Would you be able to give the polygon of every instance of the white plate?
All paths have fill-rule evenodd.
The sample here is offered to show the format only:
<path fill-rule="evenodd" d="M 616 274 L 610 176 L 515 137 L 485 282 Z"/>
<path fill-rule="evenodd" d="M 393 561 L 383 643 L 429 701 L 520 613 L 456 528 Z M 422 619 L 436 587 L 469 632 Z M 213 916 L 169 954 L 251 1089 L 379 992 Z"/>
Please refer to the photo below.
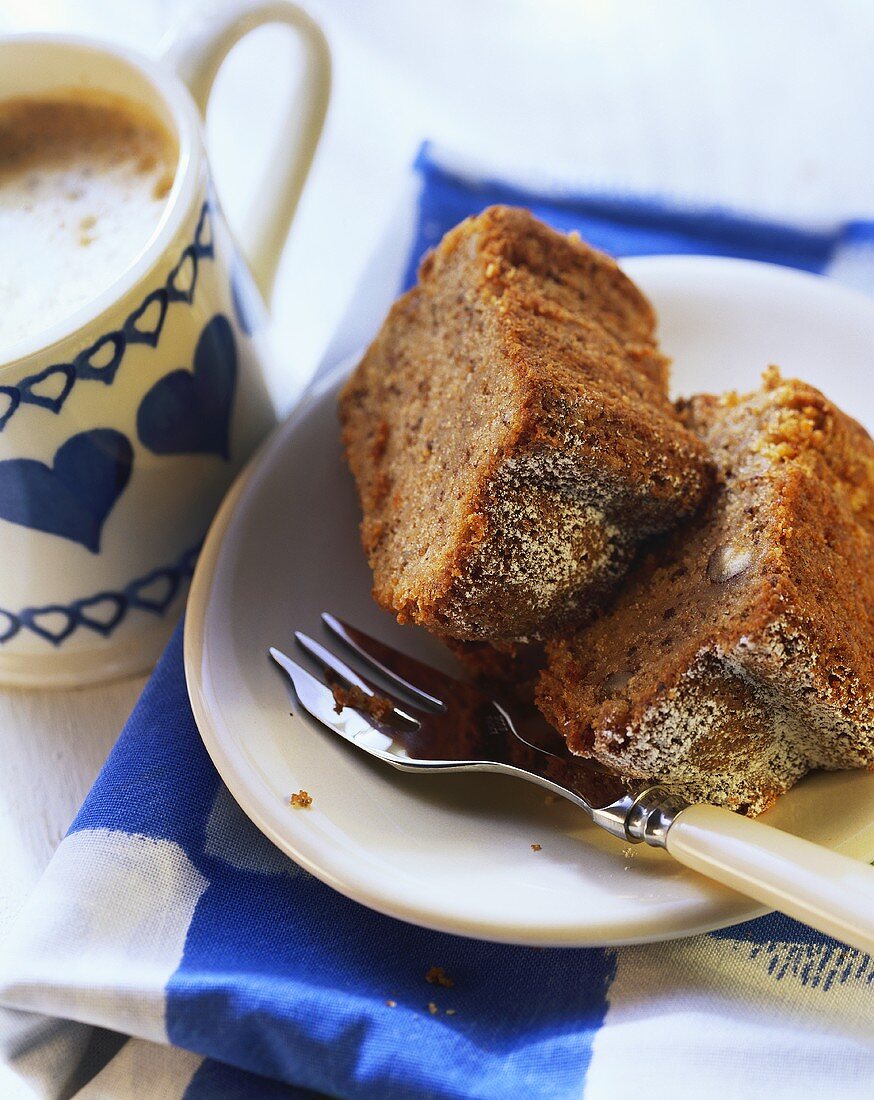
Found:
<path fill-rule="evenodd" d="M 265 653 L 271 643 L 294 653 L 293 629 L 319 634 L 319 611 L 326 607 L 396 644 L 450 668 L 439 646 L 418 630 L 398 627 L 370 598 L 370 577 L 358 539 L 354 487 L 341 459 L 335 407 L 335 378 L 314 390 L 266 446 L 226 499 L 202 554 L 188 604 L 185 649 L 189 692 L 205 745 L 232 795 L 261 830 L 303 867 L 349 897 L 393 916 L 438 929 L 490 939 L 533 944 L 599 945 L 638 942 L 687 935 L 761 914 L 762 908 L 678 866 L 666 855 L 643 847 L 627 848 L 594 828 L 569 804 L 546 805 L 540 788 L 500 776 L 406 777 L 367 759 L 298 712 L 285 681 Z M 631 260 L 623 266 L 651 297 L 660 315 L 663 346 L 673 357 L 677 392 L 752 386 L 770 361 L 820 386 L 849 412 L 871 425 L 871 351 L 874 346 L 874 302 L 824 280 L 765 264 L 695 257 L 662 257 Z M 777 824 L 859 857 L 874 858 L 874 774 L 843 773 L 809 778 L 792 791 L 769 816 Z M 303 787 L 315 800 L 306 812 L 290 808 L 288 796 Z"/>

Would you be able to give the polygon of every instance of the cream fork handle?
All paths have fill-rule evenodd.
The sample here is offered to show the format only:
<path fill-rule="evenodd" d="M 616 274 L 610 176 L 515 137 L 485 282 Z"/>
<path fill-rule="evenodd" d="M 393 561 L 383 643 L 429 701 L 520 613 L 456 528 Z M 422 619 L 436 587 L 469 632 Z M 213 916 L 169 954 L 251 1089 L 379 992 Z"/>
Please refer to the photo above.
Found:
<path fill-rule="evenodd" d="M 874 870 L 871 866 L 759 822 L 711 805 L 693 805 L 681 811 L 664 834 L 667 851 L 684 865 L 865 952 L 874 954 Z"/>

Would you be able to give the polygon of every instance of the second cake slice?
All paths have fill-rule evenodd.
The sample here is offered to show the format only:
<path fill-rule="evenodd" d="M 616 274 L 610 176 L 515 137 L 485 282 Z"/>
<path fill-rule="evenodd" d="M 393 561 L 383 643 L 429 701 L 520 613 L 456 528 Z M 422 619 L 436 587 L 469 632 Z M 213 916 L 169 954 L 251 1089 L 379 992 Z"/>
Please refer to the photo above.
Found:
<path fill-rule="evenodd" d="M 654 342 L 654 311 L 610 258 L 548 228 L 523 210 L 494 207 L 454 228 L 423 262 L 418 286 L 400 298 L 342 394 L 341 411 L 347 456 L 357 483 L 363 512 L 362 537 L 374 575 L 374 596 L 402 620 L 419 623 L 438 633 L 468 640 L 512 641 L 547 634 L 568 623 L 584 620 L 617 583 L 642 539 L 671 528 L 697 509 L 713 485 L 707 449 L 682 424 L 667 397 L 666 364 Z"/>
<path fill-rule="evenodd" d="M 720 487 L 706 511 L 637 566 L 610 609 L 591 626 L 550 642 L 548 666 L 540 677 L 539 707 L 577 754 L 593 758 L 631 780 L 662 781 L 691 799 L 718 803 L 756 815 L 811 769 L 874 768 L 874 443 L 863 427 L 802 381 L 784 380 L 771 368 L 761 389 L 748 395 L 698 396 L 686 403 L 686 420 L 708 443 L 719 467 Z"/>

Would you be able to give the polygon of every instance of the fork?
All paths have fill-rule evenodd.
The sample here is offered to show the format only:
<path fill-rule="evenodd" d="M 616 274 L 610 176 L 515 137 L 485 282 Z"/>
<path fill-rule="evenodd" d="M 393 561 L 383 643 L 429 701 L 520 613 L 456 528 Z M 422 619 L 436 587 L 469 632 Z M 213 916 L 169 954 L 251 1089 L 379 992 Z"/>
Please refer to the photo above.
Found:
<path fill-rule="evenodd" d="M 421 774 L 472 771 L 500 772 L 533 782 L 577 805 L 601 828 L 628 845 L 642 842 L 664 850 L 684 865 L 865 952 L 874 952 L 874 869 L 863 863 L 719 806 L 691 803 L 658 783 L 634 785 L 570 753 L 563 739 L 531 708 L 513 699 L 499 698 L 401 652 L 326 612 L 321 617 L 328 634 L 394 690 L 379 687 L 320 642 L 297 630 L 295 640 L 323 674 L 325 683 L 274 646 L 268 652 L 290 679 L 301 706 L 322 725 L 372 757 L 399 770 Z"/>

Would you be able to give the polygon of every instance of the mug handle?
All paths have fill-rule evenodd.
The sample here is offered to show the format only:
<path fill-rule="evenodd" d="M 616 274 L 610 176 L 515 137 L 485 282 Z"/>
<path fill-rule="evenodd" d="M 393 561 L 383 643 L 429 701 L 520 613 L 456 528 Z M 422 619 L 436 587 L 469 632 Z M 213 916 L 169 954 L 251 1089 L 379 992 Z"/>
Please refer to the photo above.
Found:
<path fill-rule="evenodd" d="M 288 0 L 269 0 L 222 15 L 217 22 L 208 21 L 206 26 L 191 25 L 176 36 L 164 51 L 164 60 L 173 68 L 188 87 L 204 117 L 215 79 L 228 53 L 237 42 L 259 26 L 274 23 L 286 24 L 297 32 L 304 46 L 305 68 L 302 86 L 301 121 L 296 142 L 279 150 L 269 176 L 279 181 L 270 187 L 265 180 L 263 200 L 253 205 L 247 246 L 243 249 L 251 272 L 264 301 L 269 304 L 272 287 L 285 242 L 322 130 L 329 100 L 331 83 L 331 56 L 325 36 L 318 24 L 303 10 Z"/>

